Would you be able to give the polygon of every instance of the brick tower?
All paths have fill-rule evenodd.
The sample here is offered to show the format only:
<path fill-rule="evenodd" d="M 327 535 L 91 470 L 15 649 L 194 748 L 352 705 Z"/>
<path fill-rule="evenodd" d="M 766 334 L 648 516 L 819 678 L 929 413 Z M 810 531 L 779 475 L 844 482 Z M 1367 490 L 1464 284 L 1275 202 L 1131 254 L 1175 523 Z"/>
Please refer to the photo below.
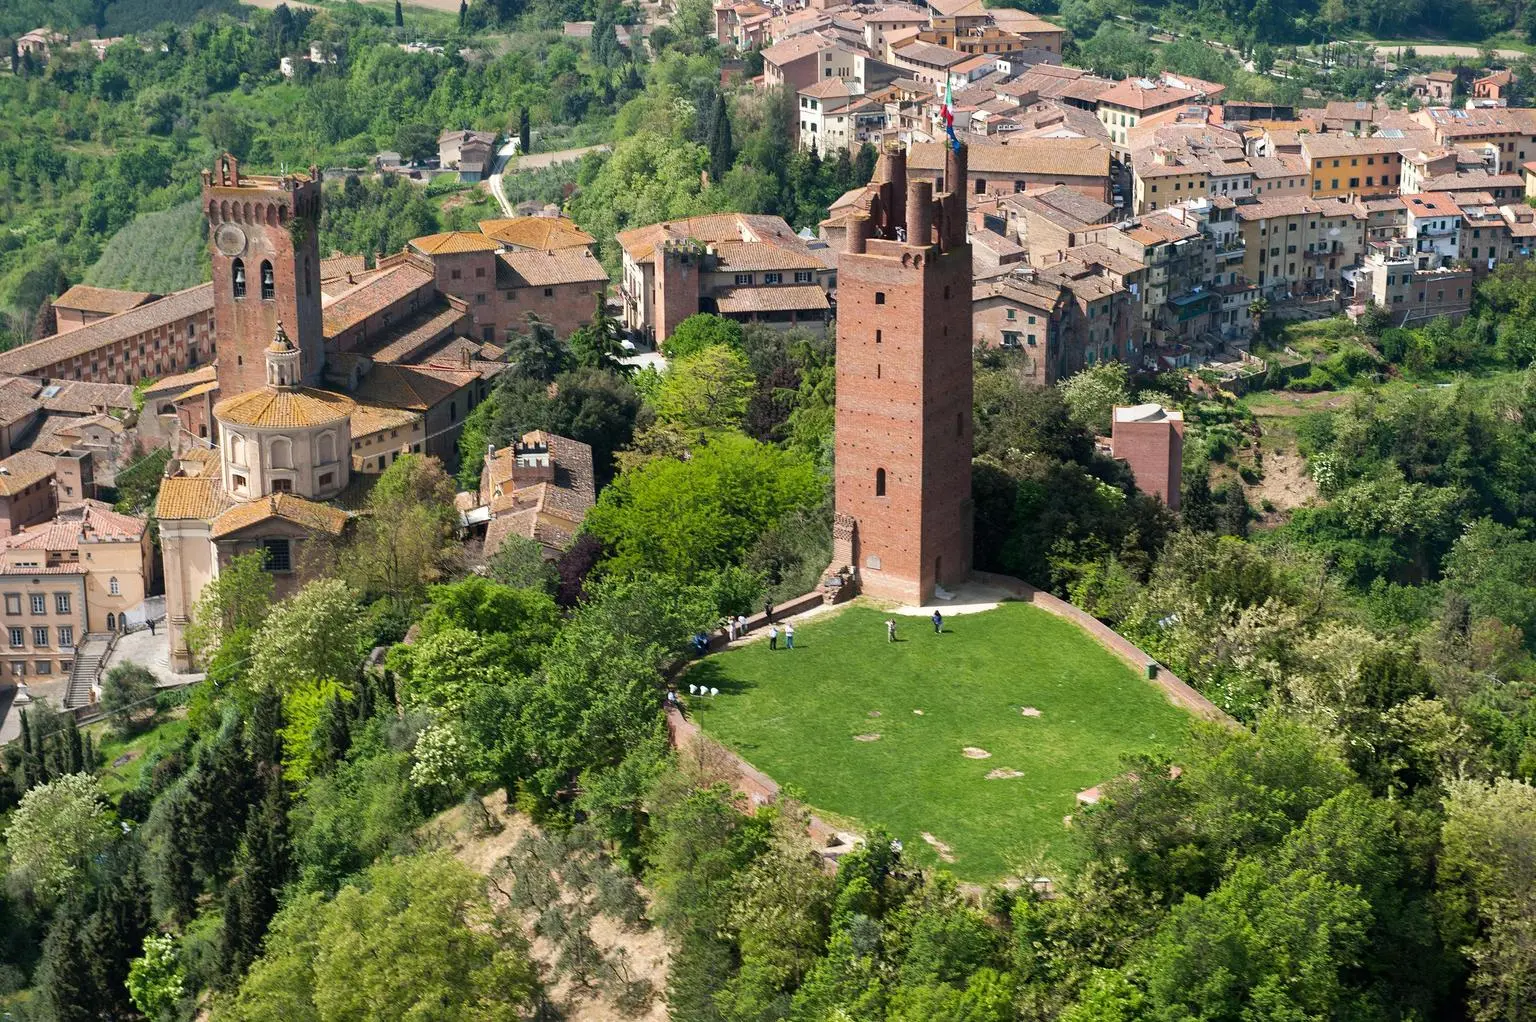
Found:
<path fill-rule="evenodd" d="M 954 587 L 965 579 L 971 567 L 972 350 L 972 263 L 965 222 L 966 149 L 946 148 L 945 180 L 953 190 L 935 197 L 931 181 L 907 180 L 905 150 L 887 146 L 877 166 L 868 215 L 852 219 L 838 270 L 835 524 L 833 568 L 852 567 L 865 594 L 919 606 L 930 601 L 937 586 Z"/>
<path fill-rule="evenodd" d="M 237 159 L 226 153 L 219 158 L 216 169 L 202 173 L 202 202 L 210 227 L 219 393 L 222 400 L 265 386 L 266 378 L 265 351 L 280 324 L 300 352 L 300 373 L 304 385 L 318 384 L 324 367 L 318 227 L 321 204 L 320 174 L 311 166 L 308 175 L 258 176 L 241 174 Z"/>

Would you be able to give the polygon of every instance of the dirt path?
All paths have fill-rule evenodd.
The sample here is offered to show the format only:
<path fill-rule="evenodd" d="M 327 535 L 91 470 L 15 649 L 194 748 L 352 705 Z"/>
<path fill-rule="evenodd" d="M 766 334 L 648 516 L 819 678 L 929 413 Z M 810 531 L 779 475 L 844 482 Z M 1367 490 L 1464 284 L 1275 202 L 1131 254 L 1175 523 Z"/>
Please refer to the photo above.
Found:
<path fill-rule="evenodd" d="M 1399 49 L 1413 48 L 1419 57 L 1479 57 L 1486 51 L 1481 46 L 1459 44 L 1430 44 L 1406 42 L 1386 42 L 1365 40 L 1363 45 L 1372 46 L 1382 51 L 1390 51 L 1394 53 Z M 1529 55 L 1522 50 L 1503 48 L 1491 51 L 1499 58 L 1514 61 Z"/>
<path fill-rule="evenodd" d="M 1261 481 L 1247 488 L 1247 498 L 1250 504 L 1262 507 L 1262 501 L 1268 500 L 1274 511 L 1262 511 L 1262 520 L 1267 524 L 1273 524 L 1293 510 L 1307 504 L 1317 497 L 1317 488 L 1314 480 L 1306 472 L 1305 460 L 1298 451 L 1286 449 L 1266 452 L 1263 463 L 1264 473 Z"/>

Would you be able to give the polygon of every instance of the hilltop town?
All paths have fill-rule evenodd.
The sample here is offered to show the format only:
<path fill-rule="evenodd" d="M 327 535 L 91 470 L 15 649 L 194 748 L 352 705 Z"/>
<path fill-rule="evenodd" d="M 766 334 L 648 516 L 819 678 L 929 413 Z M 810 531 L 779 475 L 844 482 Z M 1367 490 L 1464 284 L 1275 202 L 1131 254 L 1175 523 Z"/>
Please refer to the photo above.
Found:
<path fill-rule="evenodd" d="M 975 1 L 317 2 L 243 8 L 227 0 L 108 0 L 90 11 L 20 0 L 0 18 L 0 377 L 0 917 L 0 1012 L 34 1022 L 626 1018 L 707 1022 L 1084 1022 L 1088 1020 L 1527 1019 L 1532 989 L 1530 851 L 1536 826 L 1536 280 L 1536 76 L 1503 10 L 1451 16 L 1443 53 L 1335 36 L 1425 30 L 1426 12 L 1140 8 L 1077 0 L 1033 11 Z"/>

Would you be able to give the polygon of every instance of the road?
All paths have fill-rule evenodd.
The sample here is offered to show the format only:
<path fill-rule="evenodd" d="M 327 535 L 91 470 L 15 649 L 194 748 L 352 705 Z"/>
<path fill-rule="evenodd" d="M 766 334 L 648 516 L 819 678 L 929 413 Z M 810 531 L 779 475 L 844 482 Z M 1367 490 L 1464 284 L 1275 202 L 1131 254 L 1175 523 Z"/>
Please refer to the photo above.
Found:
<path fill-rule="evenodd" d="M 502 182 L 503 174 L 509 162 L 516 158 L 520 140 L 514 136 L 503 145 L 497 154 L 489 180 L 490 191 L 503 211 L 503 215 L 510 218 L 515 215 L 512 208 L 505 195 Z"/>
<path fill-rule="evenodd" d="M 490 190 L 506 217 L 516 216 L 513 206 L 506 197 L 503 186 L 503 177 L 509 166 L 516 160 L 515 166 L 511 166 L 513 172 L 542 169 L 561 163 L 578 160 L 589 152 L 608 151 L 611 147 L 605 144 L 523 156 L 518 157 L 518 139 L 512 138 L 498 151 L 492 173 L 488 179 Z"/>
<path fill-rule="evenodd" d="M 1479 57 L 1486 51 L 1481 47 L 1470 45 L 1447 45 L 1406 42 L 1388 42 L 1367 40 L 1362 45 L 1375 47 L 1384 53 L 1394 53 L 1399 49 L 1413 48 L 1416 54 L 1421 57 Z M 1500 59 L 1512 61 L 1528 56 L 1524 51 L 1504 48 L 1491 51 Z"/>

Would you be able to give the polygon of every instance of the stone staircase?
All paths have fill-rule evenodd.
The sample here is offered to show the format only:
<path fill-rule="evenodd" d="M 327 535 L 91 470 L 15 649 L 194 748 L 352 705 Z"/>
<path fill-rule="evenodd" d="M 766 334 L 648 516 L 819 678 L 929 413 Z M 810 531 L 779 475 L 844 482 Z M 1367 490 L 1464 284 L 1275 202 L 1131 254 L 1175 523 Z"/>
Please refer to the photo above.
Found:
<path fill-rule="evenodd" d="M 110 650 L 114 637 L 111 633 L 89 633 L 77 648 L 65 696 L 64 705 L 68 710 L 90 705 L 92 688 L 100 675 L 102 665 Z"/>

